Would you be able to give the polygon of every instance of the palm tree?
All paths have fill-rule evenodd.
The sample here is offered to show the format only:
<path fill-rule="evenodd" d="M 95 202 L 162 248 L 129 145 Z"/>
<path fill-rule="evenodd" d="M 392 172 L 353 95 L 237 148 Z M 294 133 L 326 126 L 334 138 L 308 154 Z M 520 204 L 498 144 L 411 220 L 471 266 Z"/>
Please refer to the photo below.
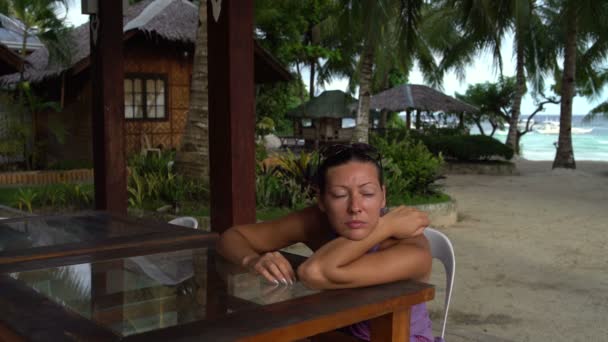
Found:
<path fill-rule="evenodd" d="M 207 27 L 207 1 L 200 1 L 199 6 L 199 24 L 195 46 L 192 77 L 192 82 L 190 92 L 190 107 L 188 113 L 186 125 L 180 148 L 176 155 L 176 171 L 188 178 L 200 180 L 207 184 L 209 180 L 209 156 L 208 121 L 209 117 L 208 100 Z"/>
<path fill-rule="evenodd" d="M 21 48 L 19 54 L 24 61 L 28 54 L 27 40 L 32 36 L 38 37 L 44 44 L 49 53 L 49 60 L 62 65 L 70 64 L 71 51 L 68 41 L 68 30 L 64 25 L 64 18 L 59 18 L 59 10 L 64 9 L 66 14 L 70 0 L 0 0 L 0 9 L 4 10 L 7 15 L 20 21 L 23 26 L 21 31 L 22 39 Z M 31 111 L 32 105 L 30 99 L 35 98 L 29 93 L 29 88 L 25 83 L 25 63 L 23 63 L 20 72 L 20 76 L 17 88 L 17 102 L 21 108 L 19 112 L 20 139 L 23 144 L 23 155 L 27 169 L 31 169 L 33 162 L 32 144 L 31 138 L 34 134 L 34 124 L 27 121 L 36 113 Z"/>
<path fill-rule="evenodd" d="M 27 44 L 28 38 L 33 35 L 41 39 L 49 51 L 55 58 L 59 57 L 60 62 L 69 59 L 69 51 L 65 51 L 64 46 L 59 47 L 58 44 L 64 42 L 65 33 L 64 18 L 58 18 L 58 12 L 63 8 L 67 14 L 68 4 L 72 1 L 68 0 L 0 0 L 0 7 L 8 10 L 8 15 L 17 19 L 23 24 L 22 41 L 22 46 L 20 52 L 22 59 L 26 58 L 28 53 Z M 23 67 L 21 71 L 20 81 L 23 82 L 24 74 Z"/>
<path fill-rule="evenodd" d="M 544 83 L 544 77 L 548 71 L 553 69 L 555 64 L 554 47 L 547 43 L 546 28 L 541 20 L 539 8 L 536 0 L 508 0 L 491 2 L 479 0 L 455 0 L 448 2 L 449 7 L 457 8 L 460 17 L 460 28 L 464 33 L 460 45 L 445 54 L 449 58 L 443 63 L 443 68 L 462 67 L 472 60 L 471 55 L 481 50 L 490 48 L 493 52 L 495 62 L 499 69 L 502 80 L 503 65 L 500 50 L 501 45 L 506 36 L 512 32 L 514 37 L 514 50 L 516 61 L 516 68 L 515 72 L 516 86 L 510 116 L 510 124 L 506 144 L 511 146 L 515 152 L 519 154 L 519 140 L 522 134 L 518 129 L 518 124 L 521 112 L 521 100 L 527 89 L 527 83 L 532 84 L 535 92 L 543 93 Z"/>
<path fill-rule="evenodd" d="M 337 0 L 340 10 L 336 17 L 336 23 L 337 32 L 332 33 L 340 38 L 344 46 L 350 46 L 353 51 L 360 51 L 354 79 L 358 79 L 359 87 L 359 101 L 357 111 L 357 122 L 352 140 L 354 142 L 367 142 L 369 133 L 369 110 L 372 85 L 375 70 L 390 70 L 395 68 L 408 71 L 412 65 L 411 61 L 415 59 L 422 60 L 424 66 L 431 65 L 431 70 L 435 65 L 431 54 L 426 49 L 424 54 L 415 48 L 420 46 L 420 36 L 418 29 L 424 0 L 380 0 L 376 1 L 370 0 Z M 377 72 L 381 79 L 386 72 Z"/>
<path fill-rule="evenodd" d="M 563 0 L 547 0 L 544 14 L 553 35 L 551 41 L 555 42 L 563 57 L 563 70 L 561 70 L 561 80 L 558 85 L 562 100 L 560 110 L 560 130 L 557 149 L 553 168 L 576 168 L 573 150 L 571 130 L 572 116 L 572 101 L 576 91 L 575 86 L 583 84 L 589 89 L 600 89 L 602 77 L 597 75 L 596 71 L 605 60 L 608 50 L 608 25 L 604 19 L 608 12 L 608 4 L 604 2 Z"/>

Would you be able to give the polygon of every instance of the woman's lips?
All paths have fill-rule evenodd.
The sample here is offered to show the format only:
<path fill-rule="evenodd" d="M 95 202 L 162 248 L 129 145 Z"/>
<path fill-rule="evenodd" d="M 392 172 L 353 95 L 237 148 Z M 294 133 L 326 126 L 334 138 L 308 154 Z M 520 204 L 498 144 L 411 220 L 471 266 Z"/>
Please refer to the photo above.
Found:
<path fill-rule="evenodd" d="M 350 229 L 355 229 L 362 228 L 365 224 L 365 222 L 363 221 L 351 220 L 353 221 L 347 221 L 346 224 Z"/>

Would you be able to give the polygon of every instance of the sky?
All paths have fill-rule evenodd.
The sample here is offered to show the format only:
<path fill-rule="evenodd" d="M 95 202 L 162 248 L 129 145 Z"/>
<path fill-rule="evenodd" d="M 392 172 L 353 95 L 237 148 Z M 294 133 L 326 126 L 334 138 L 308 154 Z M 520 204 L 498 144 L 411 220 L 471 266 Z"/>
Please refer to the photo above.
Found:
<path fill-rule="evenodd" d="M 460 81 L 454 73 L 449 73 L 444 77 L 443 84 L 443 92 L 453 97 L 456 92 L 461 94 L 465 93 L 468 86 L 478 83 L 488 82 L 496 82 L 498 79 L 498 71 L 493 65 L 492 57 L 490 53 L 480 53 L 476 61 L 466 69 L 465 79 Z M 601 97 L 594 100 L 590 100 L 580 97 L 575 97 L 573 101 L 573 115 L 586 114 L 594 107 L 608 98 L 608 92 L 604 91 Z M 515 63 L 512 46 L 512 39 L 505 39 L 501 50 L 504 61 L 503 71 L 506 76 L 513 76 L 515 72 Z M 67 19 L 69 24 L 76 26 L 80 25 L 88 20 L 88 16 L 81 13 L 80 1 L 73 1 L 68 11 Z M 323 86 L 318 92 L 335 89 L 346 90 L 348 83 L 348 79 L 335 79 L 330 83 Z M 536 108 L 533 99 L 530 95 L 526 95 L 522 101 L 522 115 L 527 115 L 533 112 Z M 415 84 L 424 84 L 422 75 L 417 67 L 410 76 L 410 83 Z M 550 104 L 545 106 L 545 111 L 541 114 L 553 114 L 558 115 L 560 111 L 559 105 L 554 105 Z M 303 77 L 306 83 L 309 78 L 304 70 Z"/>

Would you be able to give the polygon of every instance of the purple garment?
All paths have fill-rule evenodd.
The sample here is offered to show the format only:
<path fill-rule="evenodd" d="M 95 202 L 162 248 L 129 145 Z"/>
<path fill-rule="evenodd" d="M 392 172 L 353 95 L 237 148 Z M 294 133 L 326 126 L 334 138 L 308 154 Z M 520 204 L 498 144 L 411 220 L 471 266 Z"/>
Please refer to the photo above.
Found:
<path fill-rule="evenodd" d="M 410 318 L 410 342 L 444 342 L 441 337 L 434 338 L 432 334 L 432 324 L 425 303 L 421 303 L 411 307 Z M 370 328 L 369 321 L 362 321 L 339 330 L 366 341 L 370 341 Z M 369 250 L 368 253 L 376 252 L 380 246 L 376 245 Z M 334 238 L 339 235 L 332 230 Z M 408 324 L 405 321 L 404 324 Z"/>
<path fill-rule="evenodd" d="M 410 324 L 410 342 L 444 342 L 440 337 L 436 338 L 433 337 L 431 327 L 432 323 L 431 323 L 425 303 L 421 303 L 411 307 Z M 346 327 L 343 331 L 362 340 L 370 341 L 370 328 L 369 321 L 363 321 Z"/>

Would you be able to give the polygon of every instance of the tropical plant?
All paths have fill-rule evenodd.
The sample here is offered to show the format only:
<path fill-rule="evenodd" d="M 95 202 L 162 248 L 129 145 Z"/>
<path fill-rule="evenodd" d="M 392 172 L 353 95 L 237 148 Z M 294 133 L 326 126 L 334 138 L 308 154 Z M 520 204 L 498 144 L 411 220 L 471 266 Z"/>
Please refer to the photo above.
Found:
<path fill-rule="evenodd" d="M 18 207 L 20 210 L 27 209 L 30 214 L 33 210 L 33 207 L 38 196 L 38 193 L 33 189 L 30 188 L 26 189 L 20 189 L 16 195 L 14 201 L 14 205 Z"/>
<path fill-rule="evenodd" d="M 465 94 L 456 94 L 456 97 L 460 99 L 476 106 L 480 110 L 476 113 L 467 113 L 464 121 L 468 124 L 475 124 L 478 128 L 482 135 L 487 135 L 492 136 L 497 129 L 503 129 L 505 124 L 513 121 L 513 117 L 517 90 L 517 82 L 515 77 L 504 77 L 496 83 L 486 82 L 481 84 L 469 85 Z M 514 151 L 517 155 L 520 153 L 519 149 L 521 137 L 532 131 L 533 121 L 534 116 L 540 112 L 544 111 L 544 106 L 550 103 L 556 104 L 560 102 L 554 97 L 547 97 L 539 93 L 534 99 L 537 107 L 532 113 L 528 115 L 525 126 L 523 130 L 519 129 L 519 119 L 516 128 L 516 147 Z M 489 122 L 492 128 L 490 133 L 486 134 L 482 124 L 484 122 Z M 507 137 L 507 145 L 512 146 L 509 142 Z"/>
<path fill-rule="evenodd" d="M 545 0 L 544 15 L 549 27 L 550 37 L 563 59 L 563 70 L 556 70 L 556 76 L 561 76 L 556 85 L 562 100 L 560 108 L 560 132 L 558 138 L 556 157 L 553 163 L 553 168 L 576 168 L 572 143 L 571 129 L 572 121 L 572 101 L 575 94 L 575 85 L 586 84 L 586 89 L 591 89 L 591 93 L 597 93 L 601 87 L 602 74 L 597 72 L 605 61 L 608 50 L 608 24 L 604 19 L 608 13 L 608 4 L 601 1 Z"/>
<path fill-rule="evenodd" d="M 276 156 L 275 172 L 286 179 L 293 179 L 300 187 L 300 191 L 304 192 L 308 191 L 310 196 L 314 196 L 312 190 L 315 186 L 315 177 L 318 167 L 319 159 L 318 152 L 302 152 L 296 154 L 289 150 L 286 152 Z"/>
<path fill-rule="evenodd" d="M 469 0 L 450 0 L 445 3 L 450 8 L 454 8 L 459 18 L 459 32 L 463 32 L 461 42 L 444 56 L 448 56 L 442 63 L 442 69 L 448 69 L 454 67 L 462 74 L 464 66 L 472 61 L 475 54 L 484 49 L 490 49 L 493 53 L 495 62 L 499 69 L 502 82 L 503 60 L 500 50 L 503 41 L 508 35 L 513 34 L 516 65 L 512 104 L 508 122 L 509 130 L 507 137 L 507 142 L 516 152 L 519 145 L 519 139 L 521 135 L 517 128 L 521 112 L 521 100 L 527 90 L 527 83 L 532 85 L 533 94 L 539 94 L 543 97 L 545 76 L 555 68 L 555 49 L 547 38 L 548 30 L 542 19 L 542 8 L 539 1 L 531 0 L 503 0 L 490 3 L 485 1 Z"/>
<path fill-rule="evenodd" d="M 337 30 L 333 34 L 340 38 L 342 46 L 348 47 L 347 51 L 360 51 L 354 79 L 358 79 L 359 89 L 359 102 L 357 110 L 357 123 L 352 140 L 356 142 L 368 142 L 370 99 L 375 70 L 378 79 L 382 79 L 388 76 L 389 71 L 395 69 L 401 71 L 406 75 L 413 65 L 413 60 L 417 60 L 426 76 L 434 79 L 435 71 L 435 62 L 430 48 L 425 43 L 419 31 L 419 26 L 424 1 L 418 0 L 400 1 L 394 0 L 366 1 L 337 0 L 340 9 L 333 25 Z"/>
<path fill-rule="evenodd" d="M 139 173 L 138 169 L 135 168 L 130 171 L 129 177 L 129 181 L 127 186 L 127 190 L 129 195 L 128 202 L 130 206 L 139 209 L 143 209 L 144 205 L 145 191 L 146 193 L 145 184 L 145 179 Z"/>
<path fill-rule="evenodd" d="M 41 201 L 43 205 L 47 205 L 54 208 L 64 206 L 68 203 L 67 202 L 66 193 L 63 186 L 54 186 L 46 186 L 43 190 L 41 197 Z"/>
<path fill-rule="evenodd" d="M 269 117 L 261 117 L 256 124 L 256 135 L 259 137 L 263 137 L 274 132 L 275 130 L 275 124 L 273 119 Z"/>
<path fill-rule="evenodd" d="M 289 0 L 278 1 L 270 0 L 257 0 L 255 4 L 255 15 L 256 37 L 261 43 L 266 48 L 285 64 L 295 67 L 298 78 L 295 82 L 296 86 L 300 89 L 299 93 L 301 102 L 306 97 L 303 91 L 302 76 L 302 67 L 307 66 L 309 70 L 309 90 L 308 97 L 313 98 L 316 93 L 316 83 L 322 83 L 333 74 L 326 69 L 322 70 L 324 64 L 332 64 L 347 58 L 343 55 L 350 52 L 334 48 L 331 41 L 334 37 L 323 33 L 325 23 L 332 18 L 338 8 L 335 0 L 317 0 L 311 1 Z M 325 63 L 320 63 L 322 58 Z"/>
<path fill-rule="evenodd" d="M 72 52 L 68 37 L 68 29 L 64 24 L 64 18 L 59 18 L 59 12 L 62 8 L 67 12 L 69 0 L 0 0 L 0 8 L 4 8 L 7 12 L 2 12 L 18 20 L 22 26 L 21 39 L 22 45 L 20 51 L 21 58 L 25 60 L 28 53 L 28 39 L 32 36 L 36 36 L 42 41 L 49 53 L 49 59 L 59 65 L 66 65 L 70 63 Z M 24 62 L 20 72 L 19 82 L 17 86 L 18 121 L 12 123 L 17 126 L 17 136 L 10 139 L 19 139 L 22 146 L 21 150 L 27 168 L 31 169 L 33 163 L 32 158 L 39 154 L 40 146 L 35 146 L 31 143 L 33 128 L 29 118 L 37 113 L 41 108 L 35 108 L 42 103 L 39 99 L 34 99 L 29 85 L 25 80 L 25 64 Z M 12 144 L 10 148 L 14 151 L 16 145 Z"/>
<path fill-rule="evenodd" d="M 277 168 L 273 167 L 269 167 L 263 164 L 256 165 L 256 205 L 260 208 L 268 208 L 285 207 L 294 209 L 303 207 L 310 204 L 314 196 L 314 190 L 308 185 L 300 183 L 299 178 L 294 178 L 293 175 L 288 173 L 280 174 Z"/>
<path fill-rule="evenodd" d="M 508 160 L 512 158 L 514 151 L 510 146 L 488 136 L 478 135 L 454 135 L 450 136 L 427 136 L 422 138 L 422 141 L 433 154 L 439 155 L 447 159 L 461 161 L 475 161 L 488 160 L 495 157 L 503 158 Z"/>
<path fill-rule="evenodd" d="M 90 187 L 77 183 L 66 183 L 64 189 L 65 193 L 66 201 L 76 208 L 87 208 L 91 206 L 93 199 L 93 192 Z"/>
<path fill-rule="evenodd" d="M 302 92 L 301 80 L 295 80 L 287 83 L 282 82 L 271 84 L 264 84 L 257 86 L 256 101 L 255 109 L 257 118 L 267 117 L 272 119 L 275 125 L 276 134 L 280 136 L 288 135 L 293 135 L 293 121 L 284 116 L 288 111 L 296 107 L 302 103 L 302 98 L 306 97 L 306 94 Z"/>
<path fill-rule="evenodd" d="M 382 162 L 385 167 L 385 177 L 387 181 L 387 185 L 388 197 L 391 203 L 402 203 L 403 198 L 407 198 L 417 195 L 428 195 L 433 194 L 438 190 L 438 186 L 434 183 L 438 178 L 443 159 L 441 155 L 437 156 L 433 155 L 421 141 L 417 141 L 406 135 L 399 139 L 385 138 L 376 135 L 372 135 L 372 144 L 377 147 L 383 157 Z"/>
<path fill-rule="evenodd" d="M 67 37 L 68 30 L 65 25 L 65 17 L 59 17 L 59 13 L 62 9 L 66 14 L 70 0 L 0 0 L 0 8 L 4 8 L 8 9 L 7 14 L 19 20 L 23 24 L 22 39 L 22 44 L 20 52 L 21 56 L 24 61 L 28 51 L 27 43 L 29 37 L 34 36 L 38 37 L 44 44 L 47 49 L 52 60 L 59 63 L 66 64 L 70 63 L 71 53 L 71 49 Z M 24 79 L 24 71 L 22 68 L 20 79 L 21 83 Z"/>

